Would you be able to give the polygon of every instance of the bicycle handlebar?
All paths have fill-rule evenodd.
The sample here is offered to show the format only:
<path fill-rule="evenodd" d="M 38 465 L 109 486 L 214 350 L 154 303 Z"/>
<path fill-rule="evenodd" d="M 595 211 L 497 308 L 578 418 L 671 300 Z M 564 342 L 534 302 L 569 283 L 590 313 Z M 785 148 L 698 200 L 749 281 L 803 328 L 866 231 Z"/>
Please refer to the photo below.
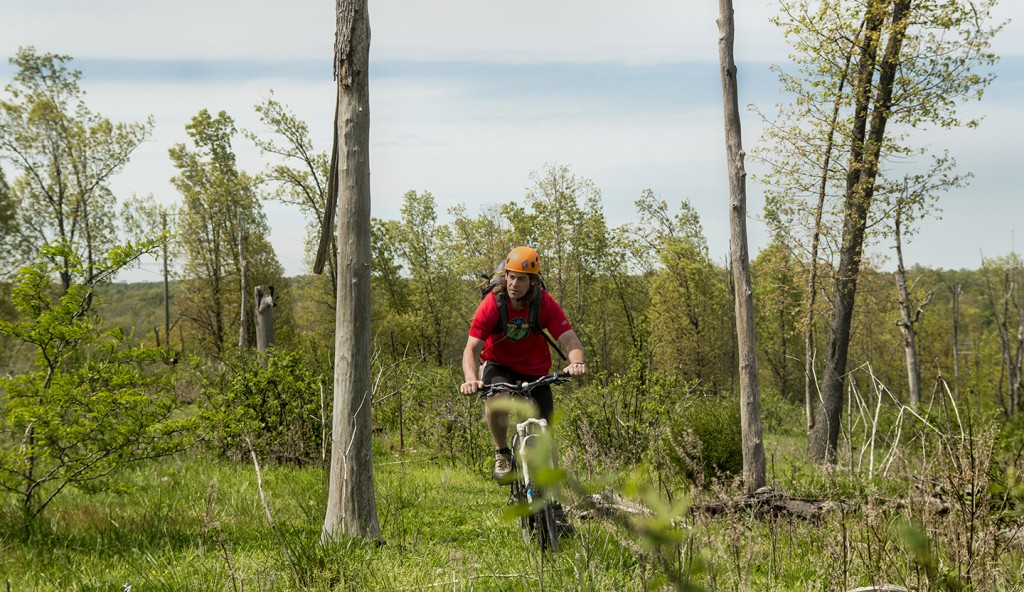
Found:
<path fill-rule="evenodd" d="M 481 398 L 489 398 L 501 392 L 509 392 L 521 395 L 528 393 L 537 387 L 548 384 L 559 384 L 567 382 L 571 380 L 571 376 L 567 373 L 563 372 L 556 372 L 541 377 L 531 382 L 521 381 L 516 383 L 498 382 L 485 386 L 477 392 Z"/>

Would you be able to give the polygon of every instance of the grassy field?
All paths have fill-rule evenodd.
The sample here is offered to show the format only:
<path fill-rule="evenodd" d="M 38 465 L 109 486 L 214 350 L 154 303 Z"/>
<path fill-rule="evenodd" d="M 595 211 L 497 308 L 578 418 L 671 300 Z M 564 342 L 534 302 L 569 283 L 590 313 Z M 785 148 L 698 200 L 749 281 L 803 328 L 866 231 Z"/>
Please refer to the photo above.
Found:
<path fill-rule="evenodd" d="M 900 479 L 853 484 L 852 471 L 814 472 L 786 455 L 801 444 L 799 440 L 770 440 L 770 483 L 795 495 L 816 492 L 856 501 L 856 510 L 832 513 L 813 521 L 784 516 L 765 518 L 743 511 L 712 517 L 685 513 L 685 495 L 675 493 L 676 509 L 634 522 L 582 518 L 578 496 L 566 494 L 577 530 L 557 554 L 544 554 L 522 541 L 517 526 L 505 513 L 507 490 L 488 481 L 486 467 L 471 469 L 425 453 L 396 454 L 379 445 L 375 470 L 378 513 L 385 540 L 383 546 L 352 540 L 325 548 L 319 544 L 327 482 L 325 468 L 262 466 L 264 489 L 283 543 L 279 542 L 263 511 L 254 466 L 181 457 L 143 466 L 125 475 L 120 493 L 67 493 L 50 507 L 27 540 L 17 526 L 17 508 L 5 506 L 0 517 L 0 581 L 10 590 L 293 590 L 641 590 L 671 588 L 714 590 L 843 590 L 889 582 L 915 590 L 1024 590 L 1024 565 L 1019 532 L 1007 531 L 1008 525 L 1021 525 L 956 503 L 943 512 L 924 504 L 908 507 L 899 495 Z M 632 489 L 619 480 L 617 488 L 634 493 L 656 510 L 666 491 Z M 724 484 L 698 495 L 705 501 L 737 494 Z"/>
<path fill-rule="evenodd" d="M 165 461 L 127 475 L 124 493 L 87 495 L 75 492 L 58 499 L 26 543 L 18 533 L 15 508 L 5 507 L 0 571 L 10 590 L 287 590 L 296 588 L 295 579 L 311 590 L 397 590 L 401 589 L 558 590 L 628 589 L 636 586 L 638 563 L 631 550 L 619 543 L 613 532 L 597 525 L 581 524 L 579 538 L 554 558 L 544 556 L 524 543 L 515 524 L 503 516 L 507 493 L 476 472 L 442 465 L 412 454 L 404 459 L 383 460 L 376 468 L 378 512 L 385 538 L 383 547 L 349 540 L 326 550 L 318 544 L 326 496 L 326 472 L 319 468 L 263 468 L 264 487 L 290 561 L 269 526 L 260 498 L 253 466 L 183 460 Z"/>

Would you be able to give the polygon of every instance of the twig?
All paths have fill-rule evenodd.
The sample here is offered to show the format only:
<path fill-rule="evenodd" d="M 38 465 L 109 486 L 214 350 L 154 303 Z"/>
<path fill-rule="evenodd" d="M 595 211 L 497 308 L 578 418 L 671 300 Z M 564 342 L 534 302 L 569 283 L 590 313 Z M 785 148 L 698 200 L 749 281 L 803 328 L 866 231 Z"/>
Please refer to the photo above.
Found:
<path fill-rule="evenodd" d="M 901 406 L 896 422 L 896 431 L 892 447 L 887 461 L 885 461 L 885 467 L 882 473 L 883 477 L 887 476 L 892 463 L 894 462 L 902 433 L 902 426 L 905 416 L 903 408 Z"/>
<path fill-rule="evenodd" d="M 374 463 L 374 466 L 384 466 L 400 464 L 407 464 L 423 462 L 428 462 L 434 459 L 436 457 L 427 457 L 419 459 L 405 459 L 397 461 L 393 461 L 382 463 Z"/>
<path fill-rule="evenodd" d="M 964 427 L 959 412 L 958 407 L 952 393 L 949 388 L 948 383 L 944 380 L 942 380 L 943 386 L 950 400 L 953 409 L 956 416 L 961 436 L 961 443 L 963 443 L 966 437 Z"/>
<path fill-rule="evenodd" d="M 206 513 L 204 517 L 204 531 L 208 529 L 213 531 L 216 542 L 220 548 L 224 556 L 225 563 L 232 580 L 232 588 L 234 592 L 238 592 L 239 589 L 235 570 L 232 564 L 230 551 L 226 543 L 218 521 L 211 518 L 212 513 L 215 508 L 216 480 L 210 482 L 210 488 L 207 497 Z"/>
<path fill-rule="evenodd" d="M 281 549 L 290 567 L 294 577 L 296 588 L 301 588 L 301 579 L 295 565 L 273 520 L 265 494 L 263 487 L 260 468 L 256 454 L 249 438 L 245 435 L 245 440 L 251 454 L 255 469 L 259 494 L 269 523 L 277 539 Z"/>
<path fill-rule="evenodd" d="M 881 384 L 874 376 L 872 369 L 869 364 L 868 368 L 877 397 L 877 403 L 871 427 L 869 466 L 869 472 L 868 477 L 870 481 L 873 477 L 874 473 L 874 453 L 877 430 L 881 410 L 882 400 L 882 393 L 880 389 Z"/>

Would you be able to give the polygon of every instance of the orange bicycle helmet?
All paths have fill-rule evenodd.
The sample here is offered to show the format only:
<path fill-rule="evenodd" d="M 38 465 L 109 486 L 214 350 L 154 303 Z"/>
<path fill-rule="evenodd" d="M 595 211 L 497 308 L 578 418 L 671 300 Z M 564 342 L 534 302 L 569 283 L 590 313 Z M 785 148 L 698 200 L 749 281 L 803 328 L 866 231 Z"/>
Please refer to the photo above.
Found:
<path fill-rule="evenodd" d="M 540 274 L 540 269 L 539 256 L 536 250 L 530 247 L 524 246 L 520 246 L 513 249 L 508 255 L 505 261 L 504 270 L 530 274 Z"/>

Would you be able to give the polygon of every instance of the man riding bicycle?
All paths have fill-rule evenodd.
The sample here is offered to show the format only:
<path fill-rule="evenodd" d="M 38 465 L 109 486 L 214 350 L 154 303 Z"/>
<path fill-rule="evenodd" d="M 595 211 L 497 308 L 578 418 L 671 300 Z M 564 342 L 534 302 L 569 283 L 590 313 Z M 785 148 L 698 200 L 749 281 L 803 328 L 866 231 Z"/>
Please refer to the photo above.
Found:
<path fill-rule="evenodd" d="M 540 265 L 538 252 L 531 247 L 519 246 L 508 253 L 498 285 L 483 298 L 473 318 L 462 360 L 465 381 L 460 387 L 460 393 L 471 396 L 486 385 L 502 382 L 532 381 L 549 372 L 552 361 L 546 337 L 531 329 L 530 308 L 539 299 L 539 325 L 549 333 L 567 353 L 569 364 L 563 371 L 576 378 L 586 373 L 582 346 L 559 304 L 544 290 L 540 289 Z M 495 445 L 494 479 L 501 483 L 508 480 L 512 472 L 511 451 L 508 446 L 508 411 L 498 409 L 495 401 L 508 394 L 485 400 L 484 414 Z M 553 398 L 550 386 L 544 385 L 533 390 L 530 394 L 538 416 L 550 422 L 553 411 Z M 507 303 L 507 321 L 499 327 L 502 315 L 498 305 L 503 297 Z"/>

